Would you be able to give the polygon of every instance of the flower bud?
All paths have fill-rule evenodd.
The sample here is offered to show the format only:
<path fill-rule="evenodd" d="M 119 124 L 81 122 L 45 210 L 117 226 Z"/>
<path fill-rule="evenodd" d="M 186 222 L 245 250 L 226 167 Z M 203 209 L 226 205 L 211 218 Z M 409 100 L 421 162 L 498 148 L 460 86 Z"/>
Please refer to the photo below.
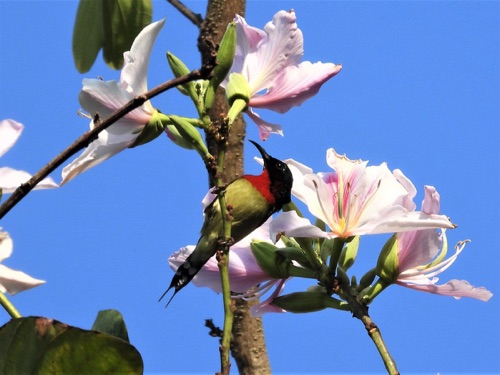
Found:
<path fill-rule="evenodd" d="M 168 138 L 173 142 L 180 147 L 187 149 L 195 149 L 194 145 L 190 142 L 188 141 L 180 134 L 175 125 L 171 124 L 165 126 L 165 132 Z"/>
<path fill-rule="evenodd" d="M 237 37 L 236 32 L 236 27 L 234 22 L 231 22 L 228 26 L 220 43 L 217 55 L 217 65 L 213 71 L 213 75 L 206 90 L 204 103 L 207 110 L 211 108 L 215 97 L 215 93 L 220 84 L 226 77 L 232 67 L 236 48 Z"/>
<path fill-rule="evenodd" d="M 359 245 L 360 236 L 354 236 L 350 242 L 346 244 L 342 250 L 339 260 L 338 264 L 344 270 L 348 270 L 352 265 L 355 262 L 358 251 Z"/>
<path fill-rule="evenodd" d="M 189 74 L 190 72 L 189 68 L 177 57 L 171 53 L 167 51 L 167 60 L 171 69 L 173 73 L 176 78 Z M 177 86 L 178 90 L 185 95 L 190 96 L 195 103 L 198 99 L 198 95 L 195 86 L 195 82 L 191 81 L 184 84 Z"/>
<path fill-rule="evenodd" d="M 349 310 L 346 303 L 336 299 L 323 292 L 315 291 L 307 291 L 305 292 L 297 292 L 278 297 L 272 301 L 272 304 L 277 306 L 289 312 L 298 313 L 306 313 L 319 311 L 328 308 L 332 308 L 342 310 Z"/>
<path fill-rule="evenodd" d="M 363 275 L 360 280 L 359 285 L 357 288 L 359 292 L 360 291 L 370 286 L 373 282 L 376 276 L 376 268 L 373 268 Z"/>
<path fill-rule="evenodd" d="M 132 145 L 129 146 L 129 148 L 134 148 L 134 147 L 148 143 L 156 138 L 164 132 L 164 126 L 161 119 L 162 115 L 158 110 L 155 110 L 148 123 L 144 127 Z"/>
<path fill-rule="evenodd" d="M 203 140 L 199 131 L 185 119 L 181 117 L 173 115 L 168 116 L 182 138 L 184 142 L 191 144 L 193 149 L 197 150 L 200 155 L 203 159 L 209 154 L 208 150 Z"/>
<path fill-rule="evenodd" d="M 270 243 L 254 240 L 251 244 L 251 250 L 260 268 L 269 276 L 276 279 L 285 279 L 290 276 L 289 271 L 292 262 L 278 252 L 278 248 Z"/>
<path fill-rule="evenodd" d="M 385 244 L 380 254 L 377 262 L 376 271 L 377 274 L 380 278 L 389 283 L 393 283 L 396 281 L 399 274 L 398 267 L 398 243 L 397 236 L 395 233 Z"/>

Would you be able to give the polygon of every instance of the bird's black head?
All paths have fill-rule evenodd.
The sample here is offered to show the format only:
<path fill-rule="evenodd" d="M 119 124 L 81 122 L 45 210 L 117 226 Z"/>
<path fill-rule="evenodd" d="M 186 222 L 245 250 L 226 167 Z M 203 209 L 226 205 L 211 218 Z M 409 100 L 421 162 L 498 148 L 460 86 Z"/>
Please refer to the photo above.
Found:
<path fill-rule="evenodd" d="M 263 158 L 264 164 L 264 168 L 268 173 L 270 181 L 270 190 L 275 199 L 276 211 L 280 210 L 284 204 L 291 202 L 291 191 L 293 183 L 293 176 L 287 164 L 269 155 L 260 145 L 255 142 L 250 140 L 250 141 L 260 152 Z"/>

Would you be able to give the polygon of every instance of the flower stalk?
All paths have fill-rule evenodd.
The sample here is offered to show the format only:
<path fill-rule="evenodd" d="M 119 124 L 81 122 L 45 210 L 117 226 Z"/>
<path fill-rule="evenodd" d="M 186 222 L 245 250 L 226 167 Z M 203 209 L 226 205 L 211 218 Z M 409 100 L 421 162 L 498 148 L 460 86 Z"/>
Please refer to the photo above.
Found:
<path fill-rule="evenodd" d="M 15 307 L 6 296 L 4 293 L 0 292 L 0 303 L 2 306 L 13 319 L 22 317 L 18 310 Z"/>
<path fill-rule="evenodd" d="M 350 287 L 344 287 L 340 282 L 335 289 L 335 293 L 348 303 L 349 308 L 354 316 L 362 322 L 369 336 L 375 345 L 383 361 L 388 374 L 393 375 L 400 375 L 396 364 L 390 353 L 382 337 L 380 330 L 368 314 L 368 306 L 358 301 L 354 293 L 350 292 Z"/>

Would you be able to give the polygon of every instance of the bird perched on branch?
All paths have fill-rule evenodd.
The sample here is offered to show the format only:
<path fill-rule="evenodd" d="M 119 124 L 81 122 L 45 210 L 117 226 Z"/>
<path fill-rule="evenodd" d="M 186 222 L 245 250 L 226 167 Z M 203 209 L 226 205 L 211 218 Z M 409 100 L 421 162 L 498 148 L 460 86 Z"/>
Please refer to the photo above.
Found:
<path fill-rule="evenodd" d="M 235 243 L 239 241 L 260 226 L 274 213 L 280 210 L 283 205 L 291 202 L 291 192 L 293 181 L 292 174 L 287 164 L 271 156 L 257 143 L 250 141 L 258 149 L 262 156 L 264 164 L 262 173 L 258 175 L 244 175 L 231 182 L 225 189 L 226 204 L 230 207 L 231 221 L 231 236 Z M 201 232 L 201 236 L 194 250 L 176 272 L 167 291 L 161 296 L 160 301 L 170 289 L 174 288 L 174 293 L 167 305 L 180 290 L 188 284 L 210 258 L 217 253 L 218 241 L 224 236 L 224 230 L 219 201 L 216 197 L 205 209 L 205 217 Z"/>

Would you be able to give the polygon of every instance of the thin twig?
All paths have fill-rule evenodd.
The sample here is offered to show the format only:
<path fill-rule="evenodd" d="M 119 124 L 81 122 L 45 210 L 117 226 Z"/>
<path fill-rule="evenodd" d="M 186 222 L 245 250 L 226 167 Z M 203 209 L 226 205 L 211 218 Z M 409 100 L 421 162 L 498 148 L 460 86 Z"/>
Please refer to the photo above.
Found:
<path fill-rule="evenodd" d="M 345 288 L 340 283 L 336 282 L 334 288 L 336 293 L 345 300 L 349 304 L 349 308 L 355 317 L 362 321 L 369 336 L 374 343 L 383 361 L 389 375 L 400 375 L 397 366 L 388 349 L 383 339 L 380 331 L 377 325 L 372 320 L 368 313 L 368 306 L 358 301 L 356 297 L 349 292 L 349 287 Z"/>
<path fill-rule="evenodd" d="M 173 6 L 183 15 L 189 20 L 196 26 L 200 28 L 203 21 L 201 14 L 195 13 L 192 11 L 185 5 L 180 1 L 176 0 L 166 0 Z"/>
<path fill-rule="evenodd" d="M 201 79 L 208 79 L 214 66 L 213 62 L 203 66 L 200 70 L 195 70 L 186 75 L 173 79 L 161 84 L 141 95 L 134 98 L 119 109 L 114 112 L 107 118 L 101 121 L 92 129 L 88 131 L 81 136 L 73 143 L 41 169 L 28 181 L 17 188 L 13 193 L 0 207 L 0 220 L 42 180 L 72 156 L 89 145 L 93 140 L 97 139 L 99 133 L 107 128 L 133 110 L 139 107 L 148 100 L 172 88 L 190 81 Z"/>

